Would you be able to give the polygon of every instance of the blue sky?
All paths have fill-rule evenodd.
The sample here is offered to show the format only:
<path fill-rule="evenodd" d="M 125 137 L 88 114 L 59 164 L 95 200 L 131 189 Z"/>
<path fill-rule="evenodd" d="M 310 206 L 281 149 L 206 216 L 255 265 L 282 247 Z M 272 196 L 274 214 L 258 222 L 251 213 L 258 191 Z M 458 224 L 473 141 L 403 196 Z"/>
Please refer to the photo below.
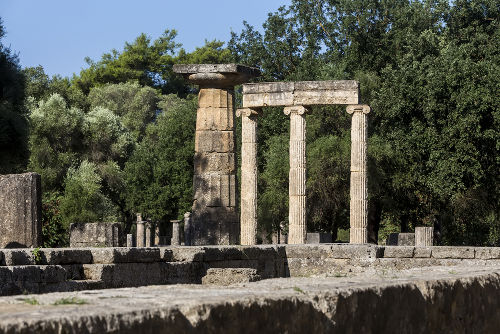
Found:
<path fill-rule="evenodd" d="M 229 41 L 231 31 L 241 32 L 243 19 L 260 30 L 267 17 L 267 13 L 276 11 L 280 6 L 289 4 L 291 0 L 162 0 L 0 0 L 0 13 L 6 33 L 2 43 L 18 53 L 22 67 L 42 65 L 48 75 L 58 74 L 65 76 L 71 76 L 86 66 L 84 59 L 87 56 L 97 61 L 103 53 L 115 49 L 121 50 L 126 41 L 133 41 L 142 31 L 155 40 L 166 29 L 176 29 L 178 33 L 176 41 L 182 44 L 187 51 L 193 51 L 195 47 L 204 45 L 205 39 Z"/>

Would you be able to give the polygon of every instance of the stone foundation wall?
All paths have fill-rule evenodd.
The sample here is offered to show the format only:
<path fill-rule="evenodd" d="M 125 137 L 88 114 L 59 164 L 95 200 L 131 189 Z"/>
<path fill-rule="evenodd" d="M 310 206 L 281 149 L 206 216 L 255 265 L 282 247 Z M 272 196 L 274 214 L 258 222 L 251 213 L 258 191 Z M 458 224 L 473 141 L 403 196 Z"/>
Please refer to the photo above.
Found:
<path fill-rule="evenodd" d="M 164 247 L 140 248 L 80 248 L 31 250 L 27 249 L 0 249 L 0 295 L 12 295 L 26 293 L 43 293 L 55 291 L 68 291 L 141 286 L 145 285 L 187 283 L 200 284 L 207 274 L 207 270 L 214 268 L 240 268 L 253 269 L 253 273 L 263 279 L 282 277 L 340 276 L 352 272 L 360 272 L 372 270 L 398 270 L 421 267 L 449 265 L 500 265 L 500 248 L 466 247 L 408 247 L 337 244 L 325 244 L 321 245 L 295 245 Z"/>

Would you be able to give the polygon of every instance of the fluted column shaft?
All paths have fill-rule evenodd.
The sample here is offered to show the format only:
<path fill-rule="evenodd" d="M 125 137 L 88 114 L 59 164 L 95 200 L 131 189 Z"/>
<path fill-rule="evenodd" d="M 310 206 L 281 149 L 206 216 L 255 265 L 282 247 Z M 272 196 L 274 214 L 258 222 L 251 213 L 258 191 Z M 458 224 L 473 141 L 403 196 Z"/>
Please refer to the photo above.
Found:
<path fill-rule="evenodd" d="M 142 216 L 139 212 L 137 215 L 136 230 L 136 247 L 144 247 L 145 235 L 145 230 L 144 221 L 142 221 Z"/>
<path fill-rule="evenodd" d="M 367 115 L 370 111 L 369 105 L 351 105 L 347 107 L 347 112 L 352 115 L 351 138 L 351 165 L 350 188 L 350 243 L 359 244 L 363 244 L 368 242 L 368 234 L 367 230 L 368 224 L 368 206 L 367 161 Z"/>
<path fill-rule="evenodd" d="M 306 125 L 305 115 L 308 110 L 302 106 L 284 107 L 284 113 L 290 116 L 290 131 L 289 154 L 290 163 L 289 180 L 289 225 L 288 244 L 302 244 L 306 242 L 307 231 L 306 218 Z"/>
<path fill-rule="evenodd" d="M 257 233 L 257 117 L 260 110 L 254 109 L 238 109 L 237 116 L 242 116 L 242 139 L 241 156 L 242 160 L 241 171 L 241 215 L 240 219 L 241 229 L 241 233 L 240 240 L 242 245 L 255 245 L 257 241 L 256 239 Z"/>
<path fill-rule="evenodd" d="M 433 227 L 415 227 L 415 246 L 420 247 L 429 246 L 433 246 Z"/>

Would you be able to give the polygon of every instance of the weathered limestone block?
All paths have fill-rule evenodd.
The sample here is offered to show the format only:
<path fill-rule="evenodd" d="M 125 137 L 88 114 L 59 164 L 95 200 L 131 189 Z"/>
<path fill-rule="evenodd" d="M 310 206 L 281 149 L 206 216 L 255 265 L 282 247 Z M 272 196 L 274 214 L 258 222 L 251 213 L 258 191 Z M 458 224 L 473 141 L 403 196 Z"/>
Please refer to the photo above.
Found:
<path fill-rule="evenodd" d="M 413 233 L 390 233 L 386 241 L 386 245 L 393 246 L 415 246 L 415 234 Z"/>
<path fill-rule="evenodd" d="M 433 227 L 416 227 L 415 230 L 415 246 L 420 247 L 433 246 L 433 231 L 434 231 Z"/>
<path fill-rule="evenodd" d="M 333 242 L 331 233 L 316 232 L 314 233 L 307 233 L 307 244 L 329 243 Z"/>
<path fill-rule="evenodd" d="M 23 174 L 18 174 L 0 175 L 0 248 L 38 247 L 42 245 L 42 227 L 41 204 L 41 178 L 39 174 L 33 173 L 25 173 Z"/>
<path fill-rule="evenodd" d="M 386 246 L 384 249 L 384 258 L 414 258 L 415 248 L 411 246 Z"/>
<path fill-rule="evenodd" d="M 202 279 L 202 284 L 207 285 L 220 285 L 225 286 L 233 284 L 253 282 L 258 281 L 262 278 L 257 274 L 257 270 L 252 268 L 208 268 L 206 275 Z"/>
<path fill-rule="evenodd" d="M 344 104 L 357 104 L 359 101 L 359 86 L 358 82 L 350 80 L 343 81 L 314 81 L 296 82 L 256 83 L 243 85 L 243 108 L 255 108 L 268 106 L 317 105 Z"/>
<path fill-rule="evenodd" d="M 122 229 L 120 223 L 112 223 L 100 222 L 98 223 L 72 223 L 70 226 L 70 247 L 120 247 L 122 238 Z"/>
<path fill-rule="evenodd" d="M 368 242 L 368 234 L 367 230 L 368 224 L 368 195 L 367 172 L 367 156 L 366 151 L 367 143 L 367 115 L 370 111 L 369 105 L 348 105 L 347 112 L 352 115 L 351 138 L 351 166 L 350 189 L 350 243 L 363 244 Z"/>
<path fill-rule="evenodd" d="M 234 86 L 245 82 L 260 73 L 257 69 L 235 64 L 191 64 L 189 65 L 174 65 L 174 72 L 181 74 L 189 81 L 200 86 L 195 137 L 194 178 L 194 200 L 191 219 L 192 227 L 191 244 L 196 245 L 237 243 L 239 239 L 239 218 L 237 212 L 236 187 L 236 178 L 234 130 Z"/>

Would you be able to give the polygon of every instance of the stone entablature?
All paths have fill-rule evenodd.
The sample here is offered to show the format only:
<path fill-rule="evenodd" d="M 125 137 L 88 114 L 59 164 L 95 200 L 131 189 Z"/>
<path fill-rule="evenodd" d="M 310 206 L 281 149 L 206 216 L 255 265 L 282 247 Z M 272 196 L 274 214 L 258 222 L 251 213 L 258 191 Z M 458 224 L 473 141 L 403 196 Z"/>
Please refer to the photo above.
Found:
<path fill-rule="evenodd" d="M 336 81 L 313 81 L 291 82 L 268 82 L 243 84 L 243 108 L 256 108 L 274 106 L 292 106 L 296 105 L 300 106 L 341 104 L 343 105 L 359 103 L 359 82 L 352 80 L 340 80 Z"/>

